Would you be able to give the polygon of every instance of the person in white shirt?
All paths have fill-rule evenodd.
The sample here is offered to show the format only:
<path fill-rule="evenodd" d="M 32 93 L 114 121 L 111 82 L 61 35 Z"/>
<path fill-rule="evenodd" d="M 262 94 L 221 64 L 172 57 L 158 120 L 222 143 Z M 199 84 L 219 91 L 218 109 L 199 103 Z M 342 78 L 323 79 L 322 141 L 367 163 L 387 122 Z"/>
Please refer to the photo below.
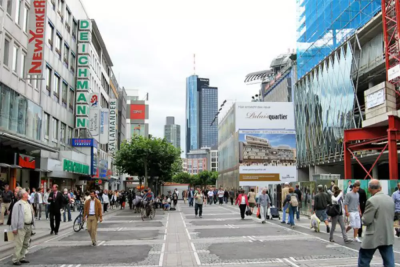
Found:
<path fill-rule="evenodd" d="M 224 191 L 221 187 L 218 192 L 219 204 L 221 205 L 223 204 L 224 192 Z"/>
<path fill-rule="evenodd" d="M 104 190 L 103 193 L 102 197 L 103 201 L 103 206 L 104 212 L 108 212 L 107 207 L 108 209 L 108 205 L 110 201 L 109 200 L 108 194 L 108 190 Z"/>
<path fill-rule="evenodd" d="M 35 219 L 41 220 L 42 205 L 43 203 L 42 188 L 39 188 L 37 193 L 33 187 L 33 192 L 35 192 L 31 194 L 34 194 L 33 199 L 33 203 L 36 211 L 35 214 Z"/>
<path fill-rule="evenodd" d="M 44 193 L 43 199 L 43 203 L 45 207 L 45 211 L 46 219 L 47 221 L 49 217 L 49 210 L 50 204 L 48 200 L 50 192 L 52 191 L 48 188 L 46 193 Z"/>
<path fill-rule="evenodd" d="M 209 205 L 212 205 L 213 201 L 213 188 L 210 188 L 208 192 L 208 197 Z"/>

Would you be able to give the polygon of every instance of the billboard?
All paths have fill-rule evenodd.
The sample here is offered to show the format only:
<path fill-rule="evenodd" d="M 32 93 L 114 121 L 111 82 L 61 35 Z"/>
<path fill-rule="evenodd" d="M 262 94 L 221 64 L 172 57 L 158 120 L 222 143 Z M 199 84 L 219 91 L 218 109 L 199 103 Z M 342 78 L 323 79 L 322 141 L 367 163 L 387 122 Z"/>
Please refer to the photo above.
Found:
<path fill-rule="evenodd" d="M 236 132 L 240 129 L 258 129 L 291 130 L 295 130 L 295 124 L 293 103 L 287 102 L 250 102 L 246 103 L 236 103 L 235 115 L 236 121 Z"/>
<path fill-rule="evenodd" d="M 99 136 L 100 130 L 100 112 L 101 112 L 99 104 L 99 93 L 94 93 L 90 94 L 90 103 L 89 122 L 89 130 L 92 136 Z"/>
<path fill-rule="evenodd" d="M 146 135 L 146 126 L 145 124 L 141 124 L 133 123 L 135 124 L 131 124 L 131 135 L 134 136 L 132 135 L 137 135 L 145 137 Z"/>
<path fill-rule="evenodd" d="M 99 139 L 100 144 L 108 144 L 109 136 L 109 110 L 104 108 L 102 108 L 100 114 L 100 141 Z"/>
<path fill-rule="evenodd" d="M 115 99 L 110 99 L 109 112 L 109 136 L 108 145 L 109 151 L 112 155 L 116 150 L 117 142 L 117 116 L 118 112 L 117 107 L 117 100 Z"/>
<path fill-rule="evenodd" d="M 145 120 L 146 116 L 146 106 L 143 104 L 131 104 L 130 107 L 130 119 L 133 120 Z"/>
<path fill-rule="evenodd" d="M 44 59 L 44 52 L 46 40 L 45 35 L 46 37 L 45 30 L 47 25 L 46 20 L 47 1 L 43 0 L 31 0 L 31 6 L 28 17 L 29 19 L 28 25 L 29 29 L 29 34 L 26 60 L 26 69 L 24 70 L 26 75 L 35 76 L 44 76 L 44 68 L 45 64 Z M 9 4 L 13 2 L 9 2 Z"/>
<path fill-rule="evenodd" d="M 241 185 L 248 185 L 259 182 L 278 182 L 280 183 L 297 181 L 296 160 L 296 134 L 294 130 L 253 130 L 241 129 L 238 136 L 239 140 L 239 180 Z"/>

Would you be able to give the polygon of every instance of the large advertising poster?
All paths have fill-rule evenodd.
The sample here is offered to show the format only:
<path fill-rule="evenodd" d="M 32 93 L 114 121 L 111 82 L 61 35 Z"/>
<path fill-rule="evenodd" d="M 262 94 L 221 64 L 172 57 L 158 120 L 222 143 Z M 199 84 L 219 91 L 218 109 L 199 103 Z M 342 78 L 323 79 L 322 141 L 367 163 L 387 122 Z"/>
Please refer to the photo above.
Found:
<path fill-rule="evenodd" d="M 239 130 L 239 161 L 240 165 L 239 170 L 240 177 L 239 178 L 240 182 L 266 182 L 293 182 L 297 181 L 296 162 L 296 136 L 294 130 Z"/>
<path fill-rule="evenodd" d="M 130 107 L 130 119 L 133 120 L 145 120 L 146 118 L 146 106 L 143 104 L 131 104 Z"/>
<path fill-rule="evenodd" d="M 145 137 L 146 135 L 146 125 L 144 124 L 139 124 L 133 123 L 135 124 L 131 124 L 131 132 L 132 136 L 136 135 Z"/>

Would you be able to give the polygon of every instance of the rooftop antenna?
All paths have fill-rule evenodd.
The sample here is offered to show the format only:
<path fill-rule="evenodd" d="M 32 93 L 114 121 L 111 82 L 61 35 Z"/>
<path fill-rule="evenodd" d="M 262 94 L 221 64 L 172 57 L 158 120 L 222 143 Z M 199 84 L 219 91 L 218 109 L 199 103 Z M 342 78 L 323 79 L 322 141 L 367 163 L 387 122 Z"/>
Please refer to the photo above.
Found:
<path fill-rule="evenodd" d="M 197 55 L 193 54 L 193 60 L 194 66 L 193 64 L 194 76 L 196 73 L 196 56 Z"/>

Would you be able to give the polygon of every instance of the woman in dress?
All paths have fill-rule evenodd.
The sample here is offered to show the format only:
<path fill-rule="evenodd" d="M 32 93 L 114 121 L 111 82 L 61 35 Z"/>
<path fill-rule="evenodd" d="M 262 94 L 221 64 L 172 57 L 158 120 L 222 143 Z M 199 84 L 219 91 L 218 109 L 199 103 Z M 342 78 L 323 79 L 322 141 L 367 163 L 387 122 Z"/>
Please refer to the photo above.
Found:
<path fill-rule="evenodd" d="M 251 209 L 252 214 L 253 213 L 255 205 L 256 205 L 256 193 L 254 192 L 254 188 L 252 188 L 248 194 L 248 202 Z"/>

